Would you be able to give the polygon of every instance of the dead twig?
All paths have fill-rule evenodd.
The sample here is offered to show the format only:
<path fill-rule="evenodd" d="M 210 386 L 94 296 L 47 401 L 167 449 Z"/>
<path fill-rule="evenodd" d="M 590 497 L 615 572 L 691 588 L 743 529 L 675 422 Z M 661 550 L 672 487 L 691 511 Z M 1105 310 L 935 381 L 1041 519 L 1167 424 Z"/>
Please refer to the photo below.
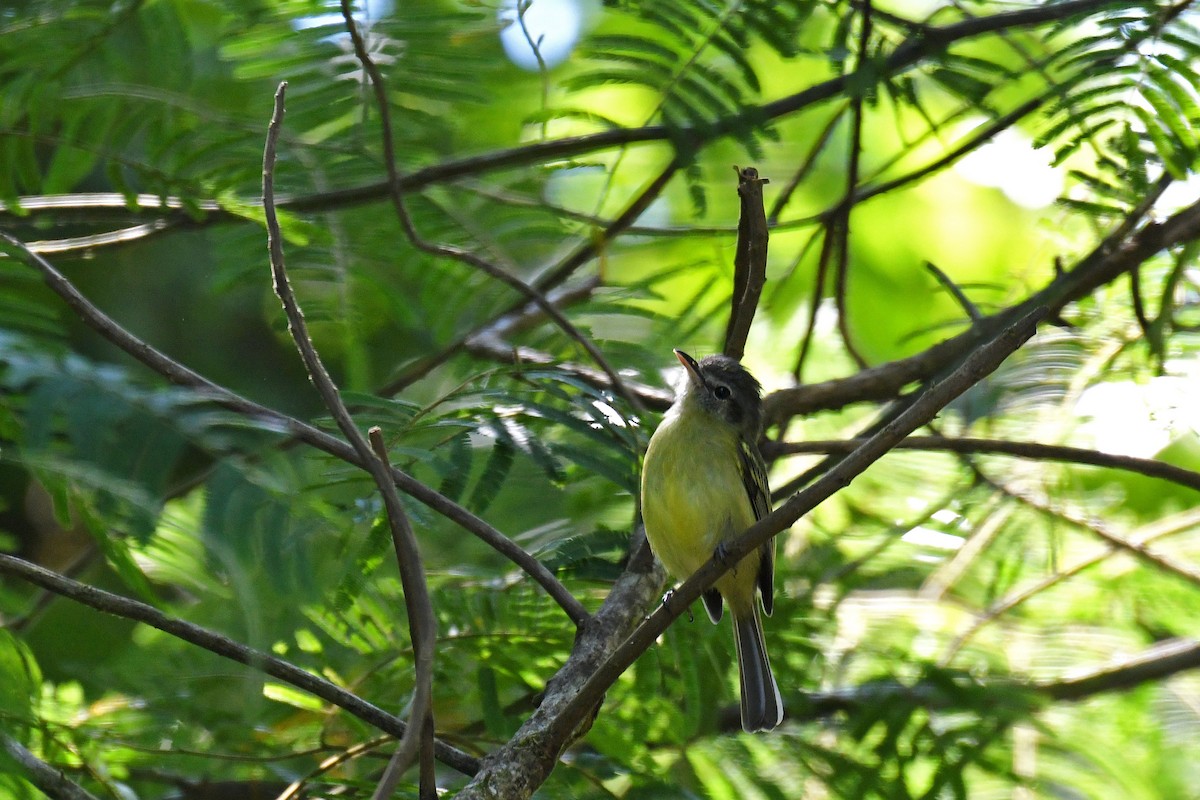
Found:
<path fill-rule="evenodd" d="M 263 168 L 263 200 L 274 289 L 282 304 L 289 323 L 289 330 L 311 380 L 340 429 L 352 446 L 381 493 L 399 567 L 414 654 L 416 676 L 410 724 L 401 737 L 394 765 L 405 768 L 419 747 L 422 754 L 422 764 L 429 763 L 428 774 L 422 769 L 420 792 L 423 800 L 435 800 L 436 788 L 432 767 L 433 756 L 432 678 L 434 649 L 436 645 L 436 624 L 417 542 L 394 485 L 390 464 L 377 427 L 370 443 L 356 425 L 313 344 L 301 309 L 292 289 L 286 272 L 281 233 L 274 202 L 274 172 L 278 139 L 285 110 L 286 83 L 278 86 L 264 151 Z M 387 775 L 400 776 L 389 768 Z"/>

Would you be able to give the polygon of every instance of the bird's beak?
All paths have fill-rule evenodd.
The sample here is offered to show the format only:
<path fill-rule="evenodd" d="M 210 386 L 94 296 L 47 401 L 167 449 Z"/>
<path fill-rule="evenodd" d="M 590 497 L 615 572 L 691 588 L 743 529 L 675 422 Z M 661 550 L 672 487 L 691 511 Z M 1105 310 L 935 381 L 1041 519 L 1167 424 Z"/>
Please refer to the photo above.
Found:
<path fill-rule="evenodd" d="M 686 353 L 678 349 L 673 350 L 676 357 L 685 368 L 688 374 L 689 381 L 693 386 L 700 387 L 704 386 L 704 381 L 701 375 L 699 366 L 695 359 Z"/>

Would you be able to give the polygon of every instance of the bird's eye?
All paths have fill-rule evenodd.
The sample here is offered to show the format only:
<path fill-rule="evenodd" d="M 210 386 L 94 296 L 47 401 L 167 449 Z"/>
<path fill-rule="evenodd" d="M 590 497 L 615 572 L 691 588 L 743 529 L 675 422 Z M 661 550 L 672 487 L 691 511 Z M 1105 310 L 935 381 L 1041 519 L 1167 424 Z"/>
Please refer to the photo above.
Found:
<path fill-rule="evenodd" d="M 731 390 L 726 385 L 718 385 L 713 389 L 713 393 L 716 398 L 722 400 L 728 399 L 731 395 Z"/>

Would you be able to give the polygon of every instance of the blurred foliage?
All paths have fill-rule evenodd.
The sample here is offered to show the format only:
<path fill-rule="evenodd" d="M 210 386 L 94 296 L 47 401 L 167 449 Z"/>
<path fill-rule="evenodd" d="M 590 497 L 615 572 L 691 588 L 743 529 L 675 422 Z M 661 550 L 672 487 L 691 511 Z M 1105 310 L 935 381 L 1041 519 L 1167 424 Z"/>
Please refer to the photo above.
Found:
<path fill-rule="evenodd" d="M 928 27 L 999 14 L 1009 3 L 895 3 L 876 10 L 864 37 L 863 2 L 635 0 L 575 3 L 582 37 L 566 62 L 526 71 L 506 59 L 499 35 L 515 14 L 477 0 L 411 0 L 358 15 L 371 53 L 386 75 L 399 171 L 455 168 L 406 192 L 408 211 L 425 239 L 466 249 L 544 289 L 578 290 L 563 310 L 627 379 L 665 389 L 672 345 L 703 354 L 717 349 L 727 314 L 738 200 L 730 164 L 755 165 L 766 178 L 772 233 L 767 287 L 746 360 L 769 390 L 853 374 L 846 338 L 871 365 L 914 354 L 970 324 L 965 308 L 925 267 L 935 263 L 984 314 L 1021 300 L 1076 262 L 1138 207 L 1159 219 L 1195 199 L 1200 122 L 1200 33 L 1191 3 L 1115 2 L 942 46 L 922 39 Z M 333 431 L 293 352 L 270 282 L 259 203 L 263 139 L 277 82 L 290 82 L 277 174 L 289 269 L 318 347 L 362 426 L 381 425 L 395 464 L 512 537 L 594 609 L 622 569 L 636 513 L 639 456 L 658 416 L 590 378 L 585 350 L 542 317 L 486 328 L 526 299 L 461 262 L 431 255 L 408 242 L 385 193 L 380 117 L 335 3 L 319 0 L 19 0 L 0 7 L 0 225 L 46 256 L 120 324 L 222 386 Z M 611 688 L 589 734 L 567 752 L 540 797 L 711 798 L 1199 797 L 1200 681 L 1191 673 L 1074 703 L 1052 703 L 1036 688 L 1196 631 L 1200 533 L 1195 490 L 1121 470 L 1004 457 L 902 452 L 888 457 L 781 537 L 776 610 L 766 632 L 791 719 L 769 736 L 736 734 L 736 677 L 728 628 L 684 617 Z M 0 258 L 0 548 L 276 654 L 389 710 L 405 712 L 414 679 L 405 607 L 381 504 L 366 473 L 291 441 L 278 424 L 221 410 L 208 397 L 168 385 L 99 338 L 14 258 Z M 302 782 L 310 795 L 369 796 L 392 745 L 382 740 L 327 770 L 320 762 L 378 737 L 378 730 L 295 689 L 166 635 L 5 581 L 0 586 L 0 731 L 101 797 L 190 798 L 221 782 L 230 798 Z M 941 415 L 939 433 L 1073 444 L 1200 468 L 1196 247 L 1161 254 L 1087 298 Z M 512 737 L 570 651 L 575 633 L 564 613 L 506 559 L 430 509 L 404 497 L 422 547 L 439 624 L 434 704 L 439 737 L 480 756 Z M 857 108 L 861 110 L 861 151 L 843 275 L 821 268 L 831 211 L 846 193 Z M 801 440 L 857 436 L 879 409 L 850 402 L 770 434 Z M 682 166 L 627 232 L 605 231 L 678 153 Z M 1097 531 L 1148 543 L 1178 571 L 1111 549 Z M 540 152 L 536 146 L 601 133 L 630 135 L 620 146 Z M 0 797 L 36 796 L 0 747 Z M 844 74 L 839 90 L 783 113 L 774 103 Z M 777 487 L 812 464 L 798 457 L 772 465 Z M 889 67 L 892 53 L 923 46 L 914 69 Z M 589 245 L 597 252 L 573 273 L 562 266 Z M 443 766 L 440 785 L 454 791 L 466 778 Z"/>

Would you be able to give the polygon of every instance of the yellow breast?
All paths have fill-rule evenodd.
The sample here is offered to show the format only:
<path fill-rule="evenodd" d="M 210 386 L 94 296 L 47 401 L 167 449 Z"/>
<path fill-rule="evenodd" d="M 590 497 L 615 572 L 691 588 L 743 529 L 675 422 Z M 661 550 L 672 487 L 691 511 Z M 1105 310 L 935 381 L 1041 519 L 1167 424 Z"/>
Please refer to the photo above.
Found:
<path fill-rule="evenodd" d="M 643 519 L 651 548 L 676 579 L 686 579 L 710 558 L 719 542 L 737 535 L 754 522 L 754 515 L 742 480 L 737 434 L 731 427 L 714 422 L 700 409 L 675 406 L 668 413 L 652 437 L 645 457 L 642 480 Z"/>

